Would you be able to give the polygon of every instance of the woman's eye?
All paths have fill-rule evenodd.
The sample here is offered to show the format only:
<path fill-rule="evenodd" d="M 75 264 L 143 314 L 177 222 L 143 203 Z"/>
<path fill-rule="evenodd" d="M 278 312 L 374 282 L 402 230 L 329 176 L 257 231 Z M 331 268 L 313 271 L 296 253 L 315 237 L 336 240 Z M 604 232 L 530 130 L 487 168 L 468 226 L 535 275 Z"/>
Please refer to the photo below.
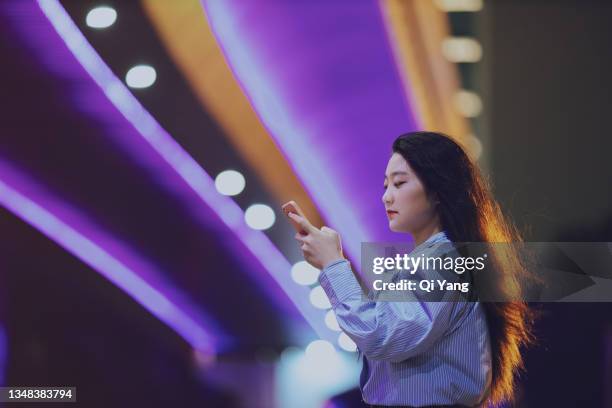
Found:
<path fill-rule="evenodd" d="M 393 183 L 394 187 L 398 188 L 400 186 L 406 182 L 404 181 L 400 182 Z M 388 185 L 384 185 L 383 188 L 385 191 L 388 187 Z"/>

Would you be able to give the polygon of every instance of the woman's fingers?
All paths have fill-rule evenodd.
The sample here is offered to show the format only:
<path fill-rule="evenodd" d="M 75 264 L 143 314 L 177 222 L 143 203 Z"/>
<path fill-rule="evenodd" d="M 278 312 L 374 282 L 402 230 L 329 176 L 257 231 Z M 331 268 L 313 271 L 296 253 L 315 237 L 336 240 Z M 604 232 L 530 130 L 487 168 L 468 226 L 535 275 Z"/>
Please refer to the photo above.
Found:
<path fill-rule="evenodd" d="M 306 223 L 299 224 L 305 229 L 309 229 L 308 233 L 297 232 L 294 236 L 299 245 L 305 260 L 314 267 L 319 269 L 331 260 L 343 258 L 340 237 L 338 232 L 328 227 L 322 227 L 320 230 L 313 226 L 305 219 Z M 296 224 L 300 220 L 304 220 L 303 217 L 295 216 Z"/>
<path fill-rule="evenodd" d="M 305 235 L 298 233 L 297 232 L 294 236 L 297 241 L 301 243 L 303 242 L 310 243 L 313 241 L 313 237 L 312 234 Z"/>
<path fill-rule="evenodd" d="M 294 213 L 288 213 L 288 216 L 292 219 L 308 234 L 313 233 L 316 228 L 306 219 Z"/>
<path fill-rule="evenodd" d="M 335 230 L 326 226 L 323 226 L 321 229 L 322 232 L 326 232 L 334 235 L 339 234 Z"/>
<path fill-rule="evenodd" d="M 298 241 L 300 248 L 304 254 L 306 256 L 310 254 L 310 251 L 309 244 L 312 238 L 308 235 L 301 235 L 300 233 L 296 233 L 295 238 Z"/>

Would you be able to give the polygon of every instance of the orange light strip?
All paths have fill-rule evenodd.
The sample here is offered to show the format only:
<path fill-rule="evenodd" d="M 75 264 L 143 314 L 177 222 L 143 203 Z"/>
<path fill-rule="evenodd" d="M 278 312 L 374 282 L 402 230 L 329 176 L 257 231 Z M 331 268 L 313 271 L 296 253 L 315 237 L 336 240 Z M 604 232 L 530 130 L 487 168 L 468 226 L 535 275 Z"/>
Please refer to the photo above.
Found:
<path fill-rule="evenodd" d="M 461 87 L 456 65 L 446 60 L 441 51 L 442 41 L 450 35 L 450 31 L 447 15 L 436 7 L 433 1 L 413 0 L 381 0 L 380 5 L 385 21 L 389 38 L 403 81 L 406 94 L 413 95 L 412 104 L 420 119 L 422 127 L 427 130 L 447 133 L 469 149 L 468 139 L 471 132 L 469 122 L 455 108 L 453 104 L 454 95 Z"/>
<path fill-rule="evenodd" d="M 317 226 L 323 225 L 322 218 L 314 203 L 289 164 L 274 142 L 236 80 L 211 30 L 199 0 L 170 1 L 166 0 L 141 0 L 144 9 L 156 30 L 167 51 L 190 85 L 194 93 L 205 108 L 218 121 L 230 143 L 255 172 L 280 204 L 292 199 L 298 202 L 308 218 Z"/>

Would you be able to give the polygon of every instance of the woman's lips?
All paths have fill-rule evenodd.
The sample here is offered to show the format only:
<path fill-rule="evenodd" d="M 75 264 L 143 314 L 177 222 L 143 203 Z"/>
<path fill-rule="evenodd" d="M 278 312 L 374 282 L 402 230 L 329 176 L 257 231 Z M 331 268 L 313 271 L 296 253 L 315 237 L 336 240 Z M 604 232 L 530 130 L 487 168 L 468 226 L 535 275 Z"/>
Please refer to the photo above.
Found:
<path fill-rule="evenodd" d="M 397 215 L 398 212 L 396 211 L 387 211 L 387 215 L 390 219 L 391 218 L 396 215 Z"/>

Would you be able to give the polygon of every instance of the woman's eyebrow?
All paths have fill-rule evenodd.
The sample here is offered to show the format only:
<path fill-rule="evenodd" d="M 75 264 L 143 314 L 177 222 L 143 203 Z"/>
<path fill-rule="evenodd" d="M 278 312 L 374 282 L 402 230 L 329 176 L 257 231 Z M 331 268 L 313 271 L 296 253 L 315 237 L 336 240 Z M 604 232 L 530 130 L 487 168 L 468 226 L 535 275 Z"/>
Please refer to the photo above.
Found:
<path fill-rule="evenodd" d="M 396 171 L 392 172 L 389 176 L 389 178 L 393 177 L 395 175 L 407 175 L 409 174 L 405 171 Z M 385 176 L 385 180 L 387 177 L 388 176 Z"/>

